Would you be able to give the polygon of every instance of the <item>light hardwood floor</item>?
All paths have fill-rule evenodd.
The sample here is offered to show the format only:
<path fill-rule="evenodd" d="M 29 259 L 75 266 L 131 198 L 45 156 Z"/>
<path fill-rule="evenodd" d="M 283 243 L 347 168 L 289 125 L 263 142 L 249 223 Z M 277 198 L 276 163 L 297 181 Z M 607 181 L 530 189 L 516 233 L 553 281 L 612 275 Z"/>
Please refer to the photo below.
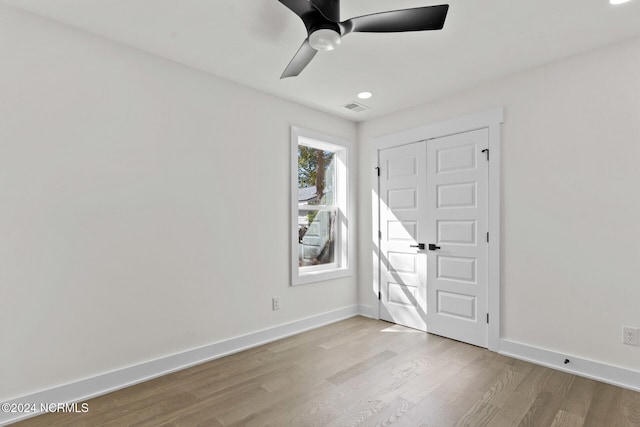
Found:
<path fill-rule="evenodd" d="M 640 426 L 640 393 L 627 390 L 502 356 L 476 347 L 383 322 L 360 317 L 350 319 L 197 366 L 87 401 L 90 410 L 85 414 L 45 414 L 14 425 L 19 426 L 273 426 L 500 426 L 595 426 L 599 427 Z"/>

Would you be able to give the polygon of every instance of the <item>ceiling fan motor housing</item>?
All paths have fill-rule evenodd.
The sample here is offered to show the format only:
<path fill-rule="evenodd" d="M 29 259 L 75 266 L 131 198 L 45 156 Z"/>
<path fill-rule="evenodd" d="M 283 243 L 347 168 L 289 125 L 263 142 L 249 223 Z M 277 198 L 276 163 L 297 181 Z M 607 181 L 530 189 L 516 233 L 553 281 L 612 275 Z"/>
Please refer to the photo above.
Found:
<path fill-rule="evenodd" d="M 302 17 L 308 32 L 310 44 L 314 49 L 323 51 L 332 50 L 340 44 L 341 38 L 341 29 L 339 23 L 339 0 L 308 0 L 315 7 Z"/>
<path fill-rule="evenodd" d="M 339 14 L 340 5 L 339 0 L 307 0 L 313 7 L 310 11 L 306 13 L 301 17 L 306 27 L 308 35 L 310 35 L 318 30 L 331 30 L 341 34 L 339 23 L 340 19 Z"/>
<path fill-rule="evenodd" d="M 320 10 L 323 15 L 330 20 L 336 22 L 340 22 L 340 0 L 308 0 L 316 9 Z"/>

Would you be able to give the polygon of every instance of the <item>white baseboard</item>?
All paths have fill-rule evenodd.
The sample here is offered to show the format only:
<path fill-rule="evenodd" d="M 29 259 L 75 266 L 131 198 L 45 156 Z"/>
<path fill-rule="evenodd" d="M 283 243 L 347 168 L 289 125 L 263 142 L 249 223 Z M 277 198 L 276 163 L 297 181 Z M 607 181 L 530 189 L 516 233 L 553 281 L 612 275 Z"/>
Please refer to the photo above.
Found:
<path fill-rule="evenodd" d="M 92 377 L 20 397 L 7 402 L 1 402 L 5 404 L 35 404 L 38 409 L 41 404 L 83 402 L 94 397 L 101 395 L 199 364 L 306 331 L 355 316 L 359 314 L 359 306 L 355 305 L 280 325 L 245 335 L 165 357 Z M 0 426 L 4 426 L 40 414 L 38 413 L 12 413 L 0 410 Z"/>
<path fill-rule="evenodd" d="M 636 391 L 640 391 L 640 372 L 578 357 L 532 346 L 508 340 L 500 340 L 500 354 L 580 376 Z M 569 363 L 564 363 L 566 359 L 569 359 Z"/>
<path fill-rule="evenodd" d="M 378 313 L 378 309 L 376 306 L 375 308 L 367 305 L 358 305 L 358 313 L 359 315 L 373 319 L 379 319 Z"/>

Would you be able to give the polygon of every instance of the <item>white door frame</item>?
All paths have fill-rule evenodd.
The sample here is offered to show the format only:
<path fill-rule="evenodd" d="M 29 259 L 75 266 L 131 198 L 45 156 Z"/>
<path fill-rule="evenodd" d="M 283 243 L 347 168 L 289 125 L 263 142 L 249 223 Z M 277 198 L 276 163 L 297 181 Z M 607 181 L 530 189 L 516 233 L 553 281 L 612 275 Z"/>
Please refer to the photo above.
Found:
<path fill-rule="evenodd" d="M 379 150 L 391 148 L 415 142 L 422 141 L 485 128 L 489 130 L 489 156 L 488 223 L 490 235 L 488 253 L 488 309 L 490 316 L 488 331 L 488 350 L 498 352 L 500 343 L 500 246 L 501 239 L 500 230 L 500 157 L 501 133 L 500 125 L 504 120 L 503 107 L 444 121 L 372 139 L 372 235 L 373 271 L 373 289 L 380 293 L 380 269 L 379 236 L 380 224 L 378 188 L 378 175 L 377 171 Z M 380 307 L 378 303 L 378 320 L 380 317 Z"/>

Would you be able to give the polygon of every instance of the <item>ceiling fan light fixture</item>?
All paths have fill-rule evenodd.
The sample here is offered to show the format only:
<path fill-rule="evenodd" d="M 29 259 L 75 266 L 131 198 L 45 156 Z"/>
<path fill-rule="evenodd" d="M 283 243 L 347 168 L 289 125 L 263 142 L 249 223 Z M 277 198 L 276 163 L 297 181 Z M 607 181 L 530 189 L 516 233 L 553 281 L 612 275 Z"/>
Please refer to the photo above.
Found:
<path fill-rule="evenodd" d="M 310 34 L 309 38 L 309 42 L 311 46 L 315 49 L 319 51 L 329 51 L 335 49 L 341 42 L 341 37 L 339 33 L 333 30 L 329 29 L 319 29 Z"/>

